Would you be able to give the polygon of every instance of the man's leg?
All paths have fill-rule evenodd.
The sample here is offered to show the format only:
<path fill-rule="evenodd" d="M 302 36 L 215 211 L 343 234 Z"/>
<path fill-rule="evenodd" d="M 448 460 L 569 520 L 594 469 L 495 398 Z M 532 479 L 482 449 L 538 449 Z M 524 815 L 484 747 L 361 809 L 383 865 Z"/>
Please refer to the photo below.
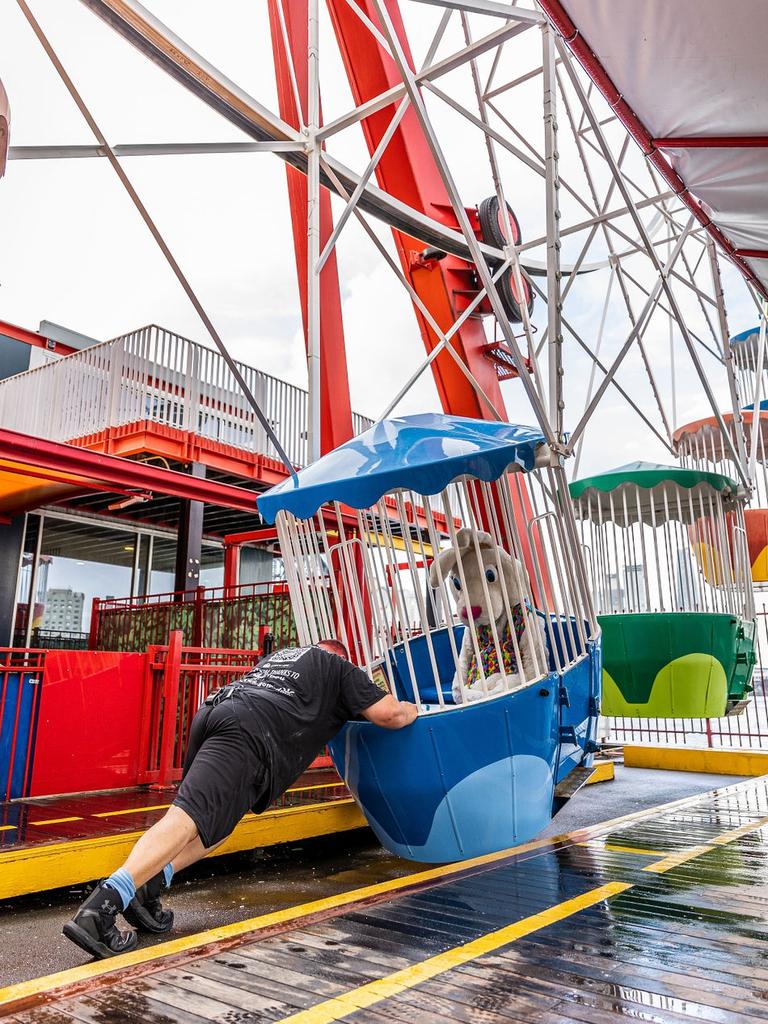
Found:
<path fill-rule="evenodd" d="M 195 836 L 177 854 L 169 856 L 163 867 L 142 883 L 135 886 L 135 892 L 123 911 L 124 918 L 139 931 L 154 933 L 164 933 L 172 927 L 174 916 L 172 911 L 163 909 L 160 897 L 169 887 L 176 872 L 196 862 L 223 843 L 223 839 L 206 848 L 195 827 Z M 174 848 L 175 844 L 171 845 L 172 838 L 181 836 L 183 829 L 175 820 L 175 815 L 171 815 L 171 821 L 163 820 L 155 825 L 163 825 L 164 829 L 158 830 L 160 842 L 153 842 L 149 829 L 144 838 L 149 840 L 146 851 L 134 848 L 123 868 L 132 880 L 130 873 L 132 864 L 138 877 L 143 877 L 155 865 L 161 862 L 167 851 Z M 171 806 L 168 813 L 177 812 L 188 817 L 182 809 Z"/>
<path fill-rule="evenodd" d="M 139 839 L 123 865 L 99 885 L 79 909 L 73 920 L 64 925 L 64 935 L 92 955 L 102 958 L 131 950 L 137 945 L 136 932 L 120 932 L 115 923 L 116 913 L 125 912 L 135 898 L 137 887 L 159 875 L 156 897 L 162 887 L 163 870 L 169 863 L 198 837 L 197 828 L 189 815 L 180 808 L 172 805 L 161 820 L 154 825 Z M 143 923 L 149 930 L 166 931 L 171 925 L 174 917 L 165 911 L 163 916 L 158 916 Z"/>
<path fill-rule="evenodd" d="M 162 819 L 154 824 L 136 843 L 121 869 L 129 873 L 134 885 L 137 889 L 171 863 L 189 846 L 196 842 L 203 849 L 198 834 L 197 827 L 190 816 L 179 807 L 171 804 Z M 174 863 L 174 870 L 180 870 L 180 866 Z"/>

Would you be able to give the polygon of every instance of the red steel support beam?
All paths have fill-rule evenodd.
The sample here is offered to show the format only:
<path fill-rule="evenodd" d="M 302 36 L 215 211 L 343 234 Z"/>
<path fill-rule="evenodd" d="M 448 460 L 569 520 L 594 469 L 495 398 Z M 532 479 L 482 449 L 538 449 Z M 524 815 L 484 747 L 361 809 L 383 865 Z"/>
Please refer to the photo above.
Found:
<path fill-rule="evenodd" d="M 25 474 L 29 468 L 43 470 L 48 478 L 84 486 L 90 490 L 110 491 L 113 487 L 120 493 L 135 489 L 232 508 L 256 514 L 256 493 L 245 488 L 218 482 L 119 457 L 98 453 L 59 442 L 30 437 L 13 431 L 0 429 L 0 468 L 7 472 Z"/>
<path fill-rule="evenodd" d="M 320 452 L 324 455 L 353 437 L 351 407 L 337 261 L 335 251 L 327 261 L 320 275 L 320 331 L 321 423 Z M 303 109 L 301 120 L 296 104 L 277 6 L 283 0 L 269 0 L 269 13 L 280 115 L 283 120 L 298 129 L 302 119 L 306 124 L 308 95 L 308 0 L 289 0 L 283 3 L 288 41 L 292 55 L 300 101 Z M 286 170 L 305 343 L 307 345 L 307 283 L 308 261 L 307 217 L 308 192 L 306 176 L 286 163 Z M 322 251 L 333 230 L 330 194 L 323 188 L 320 195 L 320 246 Z"/>
<path fill-rule="evenodd" d="M 735 254 L 740 257 L 746 259 L 768 259 L 768 249 L 736 249 Z"/>
<path fill-rule="evenodd" d="M 760 281 L 733 244 L 708 216 L 685 182 L 669 163 L 660 150 L 655 146 L 653 138 L 618 89 L 578 28 L 563 7 L 560 0 L 538 0 L 541 7 L 587 74 L 594 83 L 625 128 L 637 143 L 646 157 L 724 252 L 739 268 L 744 276 L 764 298 L 768 299 L 768 288 Z"/>

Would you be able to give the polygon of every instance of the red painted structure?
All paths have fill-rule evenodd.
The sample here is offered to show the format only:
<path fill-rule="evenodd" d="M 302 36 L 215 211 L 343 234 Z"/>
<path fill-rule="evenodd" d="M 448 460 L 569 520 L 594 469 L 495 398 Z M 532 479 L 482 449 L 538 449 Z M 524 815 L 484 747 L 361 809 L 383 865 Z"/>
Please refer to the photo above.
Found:
<path fill-rule="evenodd" d="M 127 495 L 137 491 L 151 492 L 210 503 L 255 513 L 255 493 L 245 488 L 193 476 L 149 464 L 92 451 L 68 444 L 33 437 L 0 428 L 0 479 L 6 475 L 45 481 L 57 486 L 62 496 L 93 491 L 106 491 Z M 27 507 L 32 509 L 41 503 L 35 490 L 35 497 Z M 13 511 L 20 511 L 23 507 L 23 493 L 21 501 Z M 286 475 L 284 469 L 275 481 Z"/>

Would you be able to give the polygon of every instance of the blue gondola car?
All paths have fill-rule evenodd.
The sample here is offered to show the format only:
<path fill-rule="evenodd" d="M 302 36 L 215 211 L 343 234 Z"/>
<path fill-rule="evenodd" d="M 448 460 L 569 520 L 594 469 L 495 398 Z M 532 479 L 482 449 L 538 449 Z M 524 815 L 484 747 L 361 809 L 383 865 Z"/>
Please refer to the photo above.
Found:
<path fill-rule="evenodd" d="M 347 723 L 330 746 L 334 762 L 383 845 L 394 853 L 417 861 L 444 862 L 490 853 L 527 841 L 547 825 L 560 804 L 556 788 L 576 769 L 592 765 L 601 682 L 601 647 L 573 522 L 565 476 L 536 429 L 434 414 L 383 421 L 259 498 L 261 515 L 277 525 L 300 641 L 308 644 L 332 633 L 348 645 L 354 660 L 401 699 L 416 700 L 420 712 L 413 726 L 392 733 L 364 721 Z M 482 583 L 477 603 L 457 614 L 449 585 L 430 586 L 428 570 L 437 552 L 465 543 L 463 563 L 449 580 L 458 590 Z M 500 561 L 519 566 L 516 575 L 501 574 Z M 500 602 L 490 589 L 505 575 Z M 492 623 L 482 609 L 503 607 Z M 478 682 L 466 683 L 467 664 Z M 472 570 L 476 558 L 483 578 Z"/>

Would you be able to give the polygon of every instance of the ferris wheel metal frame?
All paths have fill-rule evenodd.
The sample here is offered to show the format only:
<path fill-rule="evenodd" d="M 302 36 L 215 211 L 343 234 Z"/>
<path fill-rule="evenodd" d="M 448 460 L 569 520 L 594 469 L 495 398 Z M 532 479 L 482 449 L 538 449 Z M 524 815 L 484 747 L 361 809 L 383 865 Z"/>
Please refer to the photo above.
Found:
<path fill-rule="evenodd" d="M 116 32 L 251 139 L 241 143 L 111 145 L 26 0 L 16 1 L 95 136 L 94 146 L 10 147 L 9 159 L 107 158 L 274 442 L 282 450 L 204 306 L 121 163 L 124 157 L 254 151 L 274 154 L 286 164 L 307 351 L 311 461 L 351 436 L 351 416 L 335 248 L 352 217 L 358 222 L 411 299 L 428 354 L 381 413 L 388 416 L 423 373 L 431 367 L 445 412 L 501 419 L 507 416 L 498 380 L 517 376 L 550 449 L 578 463 L 586 429 L 608 388 L 613 388 L 674 457 L 676 428 L 645 341 L 653 316 L 661 312 L 681 339 L 742 484 L 749 491 L 755 463 L 748 458 L 720 267 L 723 253 L 747 274 L 748 266 L 730 251 L 665 168 L 663 152 L 643 153 L 645 180 L 627 169 L 638 137 L 616 99 L 612 108 L 583 69 L 588 66 L 559 3 L 544 0 L 530 8 L 491 0 L 403 0 L 403 4 L 436 10 L 436 27 L 421 63 L 414 61 L 398 0 L 324 0 L 355 100 L 349 109 L 325 122 L 321 112 L 320 0 L 268 0 L 279 113 L 246 93 L 135 0 L 79 0 Z M 430 108 L 438 100 L 482 135 L 504 245 L 483 239 L 474 207 L 479 197 L 462 196 L 442 132 Z M 514 241 L 501 158 L 515 161 L 541 180 L 544 226 L 538 238 Z M 609 270 L 596 344 L 589 343 L 567 312 L 576 281 L 599 270 Z M 566 432 L 564 346 L 568 338 L 592 363 L 586 401 L 573 428 Z M 521 88 L 540 78 L 543 149 L 535 145 L 507 111 Z M 638 350 L 657 410 L 644 409 L 616 377 L 630 352 Z M 610 362 L 600 356 L 613 286 L 618 288 L 628 323 L 627 334 Z M 519 334 L 500 291 L 504 274 L 518 297 L 528 288 L 546 308 L 546 324 L 537 338 L 526 303 L 519 303 Z M 356 125 L 363 130 L 370 158 L 357 170 L 331 155 L 335 137 Z M 723 365 L 737 431 L 728 431 L 702 358 L 705 351 Z M 505 57 L 520 36 L 539 57 L 524 73 L 510 75 Z M 475 110 L 440 81 L 458 70 L 469 71 Z M 564 174 L 560 150 L 565 133 L 579 163 L 579 182 Z M 680 296 L 696 299 L 709 339 L 689 325 Z M 398 259 L 394 258 L 373 227 L 371 217 L 392 227 Z M 764 321 L 765 308 L 761 282 L 747 275 L 746 284 Z M 448 30 L 459 25 L 463 45 L 444 53 Z M 573 260 L 562 260 L 562 246 L 571 235 L 579 241 Z M 563 218 L 562 196 L 584 215 Z M 490 340 L 479 315 L 492 315 L 495 335 Z M 334 226 L 330 195 L 345 204 Z M 630 262 L 640 255 L 647 259 L 645 278 Z"/>

